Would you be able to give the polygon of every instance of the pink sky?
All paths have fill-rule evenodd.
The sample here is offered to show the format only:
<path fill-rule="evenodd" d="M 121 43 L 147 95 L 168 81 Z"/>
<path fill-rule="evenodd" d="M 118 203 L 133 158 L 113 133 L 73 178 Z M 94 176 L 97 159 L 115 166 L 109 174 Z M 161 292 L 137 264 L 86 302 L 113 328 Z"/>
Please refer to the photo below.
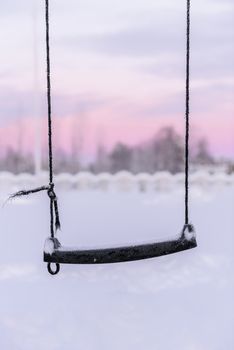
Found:
<path fill-rule="evenodd" d="M 78 135 L 78 139 L 81 144 L 82 153 L 84 157 L 92 158 L 95 154 L 98 145 L 104 145 L 107 149 L 111 149 L 115 143 L 121 141 L 130 145 L 134 145 L 147 140 L 156 134 L 161 127 L 170 125 L 174 126 L 178 133 L 183 135 L 184 129 L 183 119 L 179 116 L 175 117 L 168 117 L 166 121 L 162 119 L 155 122 L 155 119 L 147 120 L 137 118 L 133 123 L 132 118 L 120 118 L 116 115 L 109 116 L 109 110 L 102 109 L 98 118 L 90 114 L 83 123 L 77 122 L 77 117 L 54 118 L 54 150 L 64 149 L 67 153 L 71 153 L 72 143 L 75 135 Z M 234 142 L 233 134 L 234 126 L 234 122 L 231 116 L 229 124 L 223 123 L 220 116 L 211 121 L 207 118 L 200 116 L 190 124 L 192 129 L 191 136 L 192 139 L 197 139 L 201 137 L 207 137 L 211 152 L 217 156 L 225 156 L 233 158 Z M 0 136 L 1 144 L 6 148 L 19 149 L 25 153 L 33 153 L 36 138 L 35 133 L 38 128 L 38 122 L 31 118 L 23 118 L 19 121 L 10 123 L 0 129 Z M 40 135 L 41 149 L 46 149 L 47 141 L 47 129 L 46 118 L 41 120 L 41 130 Z"/>
<path fill-rule="evenodd" d="M 94 156 L 97 144 L 102 142 L 109 148 L 117 141 L 134 144 L 144 141 L 156 133 L 161 126 L 172 125 L 182 134 L 184 110 L 185 21 L 184 20 L 185 2 L 170 0 L 157 1 L 149 0 L 135 2 L 133 12 L 131 0 L 121 1 L 94 0 L 80 1 L 71 0 L 69 10 L 61 0 L 52 3 L 51 43 L 54 131 L 55 148 L 62 148 L 68 152 L 71 144 L 71 134 L 77 133 L 78 137 L 83 139 L 83 157 Z M 21 148 L 26 152 L 33 151 L 35 143 L 35 124 L 42 123 L 41 143 L 43 148 L 46 141 L 45 57 L 44 46 L 44 16 L 40 0 L 23 0 L 20 7 L 4 3 L 0 16 L 3 25 L 0 76 L 0 141 L 2 152 L 8 147 Z M 233 26 L 234 6 L 231 0 L 198 0 L 192 4 L 191 106 L 191 124 L 196 138 L 203 136 L 207 137 L 212 151 L 216 156 L 233 157 L 234 151 L 234 71 Z"/>

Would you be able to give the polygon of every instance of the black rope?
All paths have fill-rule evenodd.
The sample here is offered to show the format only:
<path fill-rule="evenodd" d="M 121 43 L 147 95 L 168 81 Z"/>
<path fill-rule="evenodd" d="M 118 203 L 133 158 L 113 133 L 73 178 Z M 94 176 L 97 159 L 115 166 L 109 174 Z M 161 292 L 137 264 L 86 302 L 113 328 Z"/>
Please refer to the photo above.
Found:
<path fill-rule="evenodd" d="M 54 238 L 54 211 L 55 213 L 55 228 L 60 227 L 60 222 L 59 218 L 57 200 L 56 196 L 54 192 L 53 173 L 53 159 L 52 136 L 52 128 L 51 105 L 51 88 L 50 65 L 50 35 L 49 28 L 50 30 L 49 23 L 49 0 L 45 0 L 45 11 L 46 33 L 46 55 L 47 77 L 47 96 L 48 118 L 48 140 L 49 162 L 49 174 L 50 188 L 48 192 L 50 199 L 50 227 L 51 237 Z"/>
<path fill-rule="evenodd" d="M 46 31 L 46 56 L 47 76 L 47 98 L 48 118 L 48 146 L 49 152 L 49 175 L 50 183 L 53 183 L 53 161 L 52 140 L 52 128 L 51 107 L 51 89 L 50 68 L 50 52 L 49 31 L 49 0 L 45 0 L 45 11 Z"/>
<path fill-rule="evenodd" d="M 42 186 L 34 189 L 26 190 L 21 190 L 13 194 L 9 197 L 10 200 L 15 198 L 17 197 L 26 196 L 30 194 L 36 193 L 41 191 L 45 191 L 48 190 L 48 186 Z"/>
<path fill-rule="evenodd" d="M 50 56 L 49 33 L 49 0 L 45 0 L 45 11 L 46 33 L 46 55 L 47 77 L 47 96 L 48 118 L 48 151 L 49 155 L 48 159 L 49 165 L 49 185 L 39 187 L 34 189 L 26 190 L 22 190 L 15 193 L 11 195 L 9 199 L 13 199 L 17 197 L 25 196 L 42 191 L 46 191 L 50 199 L 50 233 L 52 238 L 54 238 L 54 231 L 61 228 L 60 222 L 58 206 L 57 197 L 54 190 L 53 173 L 53 158 L 52 135 L 52 129 L 51 96 L 51 89 L 50 66 Z"/>
<path fill-rule="evenodd" d="M 189 132 L 190 128 L 189 125 L 190 103 L 190 0 L 187 0 L 187 21 L 186 42 L 186 102 L 185 121 L 186 125 L 185 126 L 185 225 L 189 225 Z"/>

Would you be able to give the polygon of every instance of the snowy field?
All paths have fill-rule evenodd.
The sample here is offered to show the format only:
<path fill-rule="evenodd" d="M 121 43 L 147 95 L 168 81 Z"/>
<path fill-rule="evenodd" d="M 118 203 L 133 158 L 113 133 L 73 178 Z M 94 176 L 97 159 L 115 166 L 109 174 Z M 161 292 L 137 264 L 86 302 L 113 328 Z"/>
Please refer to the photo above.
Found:
<path fill-rule="evenodd" d="M 67 350 L 71 349 L 104 350 L 234 350 L 234 344 L 234 214 L 234 186 L 218 186 L 210 188 L 191 188 L 191 216 L 197 232 L 198 248 L 187 252 L 140 262 L 100 266 L 61 266 L 61 273 L 55 277 L 50 276 L 42 259 L 44 241 L 48 235 L 49 220 L 47 196 L 43 193 L 15 201 L 3 206 L 0 211 L 1 233 L 0 280 L 0 350 Z M 134 242 L 150 241 L 177 235 L 183 225 L 183 192 L 181 188 L 171 191 L 149 192 L 128 191 L 130 192 L 96 190 L 90 191 L 58 191 L 62 225 L 62 230 L 59 234 L 59 238 L 64 245 L 87 246 L 113 245 Z M 2 191 L 0 195 L 2 204 L 7 196 L 7 191 Z"/>

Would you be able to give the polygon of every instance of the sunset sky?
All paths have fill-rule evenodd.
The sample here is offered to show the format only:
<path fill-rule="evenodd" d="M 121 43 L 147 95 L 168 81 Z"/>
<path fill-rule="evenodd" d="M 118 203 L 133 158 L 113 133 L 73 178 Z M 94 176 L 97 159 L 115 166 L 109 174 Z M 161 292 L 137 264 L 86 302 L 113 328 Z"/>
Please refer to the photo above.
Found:
<path fill-rule="evenodd" d="M 182 134 L 184 130 L 185 48 L 185 35 L 186 23 L 185 19 L 186 1 L 178 0 L 98 0 L 51 0 L 51 51 L 54 125 L 56 147 L 69 150 L 71 146 L 71 138 L 78 134 L 85 157 L 92 157 L 98 143 L 102 143 L 109 147 L 119 140 L 133 145 L 145 140 L 154 135 L 161 126 L 172 125 Z M 35 129 L 42 131 L 41 141 L 43 149 L 46 138 L 46 111 L 45 86 L 44 0 L 9 0 L 1 3 L 0 22 L 1 63 L 0 68 L 0 143 L 2 152 L 7 147 L 20 147 L 26 152 L 34 147 Z M 203 136 L 208 138 L 211 150 L 217 156 L 233 157 L 234 149 L 234 0 L 193 0 L 192 4 L 191 91 L 191 123 L 194 139 Z"/>

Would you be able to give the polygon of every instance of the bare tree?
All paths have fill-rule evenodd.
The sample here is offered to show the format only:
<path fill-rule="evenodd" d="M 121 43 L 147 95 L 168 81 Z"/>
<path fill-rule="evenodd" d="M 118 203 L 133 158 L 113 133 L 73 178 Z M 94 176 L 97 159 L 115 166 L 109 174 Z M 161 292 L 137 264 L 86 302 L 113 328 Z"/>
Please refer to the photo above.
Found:
<path fill-rule="evenodd" d="M 204 138 L 203 138 L 199 140 L 196 146 L 196 149 L 194 158 L 194 162 L 201 165 L 214 164 L 214 160 L 209 150 L 209 148 L 207 140 Z"/>
<path fill-rule="evenodd" d="M 161 129 L 152 141 L 149 154 L 150 158 L 151 165 L 151 169 L 153 172 L 158 171 L 166 170 L 172 172 L 170 173 L 175 173 L 179 172 L 183 169 L 184 157 L 184 150 L 182 140 L 181 138 L 175 131 L 172 127 L 166 127 Z"/>
<path fill-rule="evenodd" d="M 110 166 L 110 172 L 115 173 L 122 170 L 126 170 L 131 171 L 132 169 L 132 156 L 133 154 L 131 148 L 121 143 L 117 143 L 112 152 L 109 154 Z"/>
<path fill-rule="evenodd" d="M 93 168 L 94 172 L 97 173 L 109 171 L 109 161 L 107 152 L 104 145 L 100 143 L 97 148 L 96 160 L 94 165 Z"/>
<path fill-rule="evenodd" d="M 81 170 L 82 166 L 82 156 L 84 141 L 85 128 L 86 118 L 83 107 L 76 116 L 72 119 L 71 130 L 71 170 L 74 174 L 75 173 Z"/>

